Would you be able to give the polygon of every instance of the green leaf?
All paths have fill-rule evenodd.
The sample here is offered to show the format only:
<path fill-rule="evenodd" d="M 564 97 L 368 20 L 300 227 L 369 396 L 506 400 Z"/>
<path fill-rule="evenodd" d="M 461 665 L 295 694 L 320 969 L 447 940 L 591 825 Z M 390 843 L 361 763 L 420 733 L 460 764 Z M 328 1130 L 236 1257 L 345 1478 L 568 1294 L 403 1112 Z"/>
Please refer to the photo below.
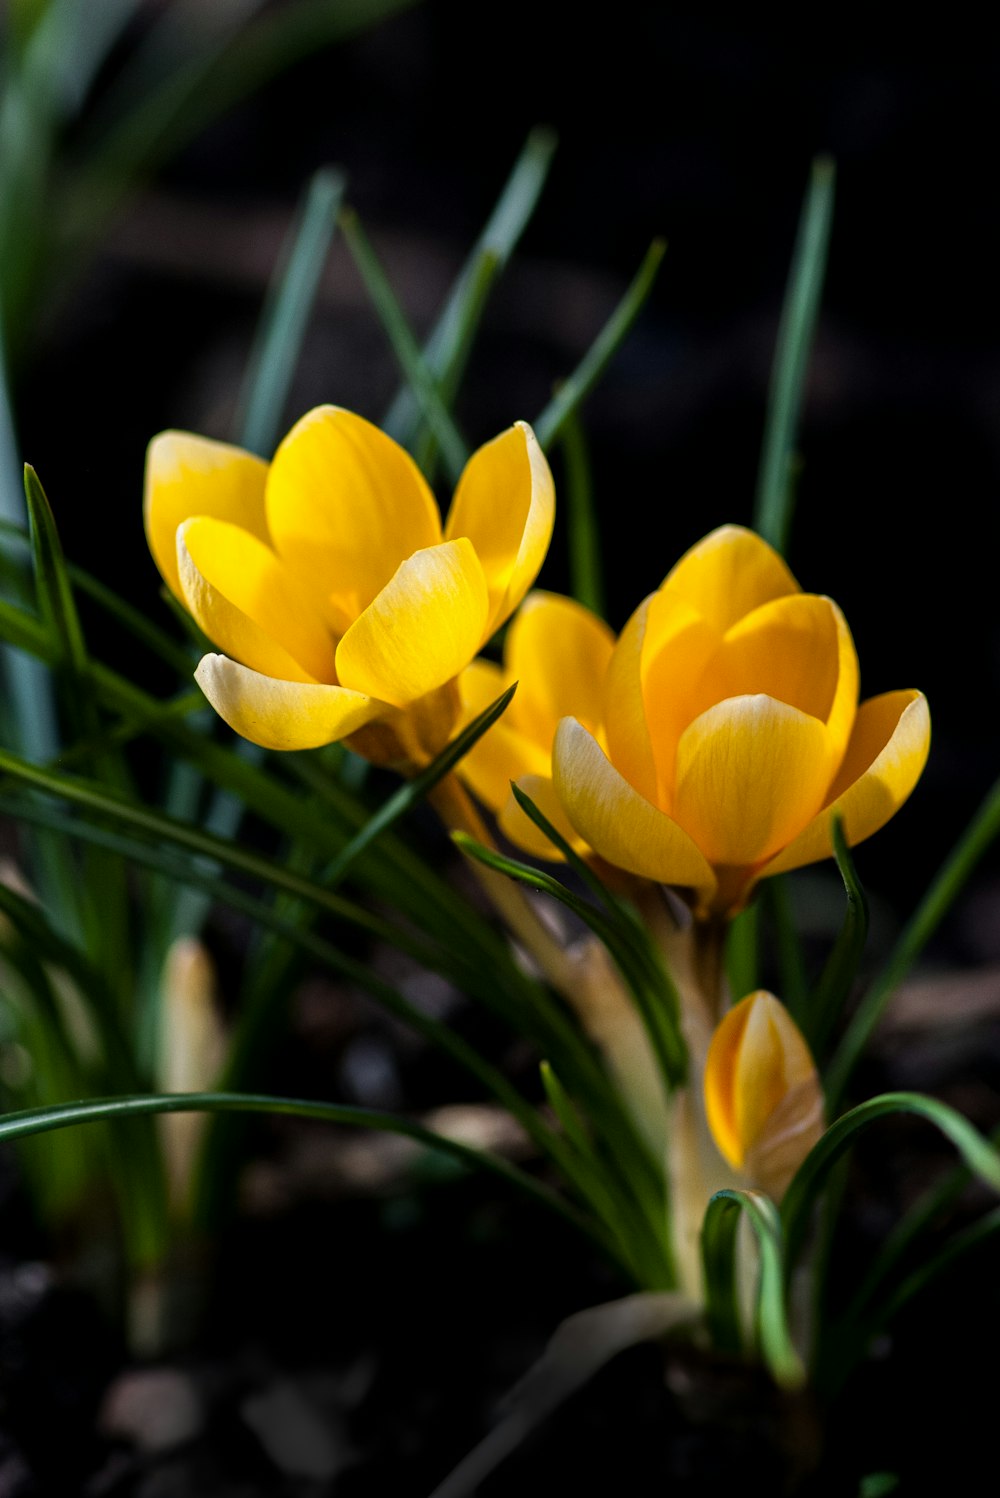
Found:
<path fill-rule="evenodd" d="M 803 1386 L 807 1374 L 791 1337 L 785 1303 L 785 1260 L 781 1219 L 772 1201 L 761 1193 L 726 1188 L 714 1194 L 707 1207 L 702 1232 L 703 1259 L 710 1327 L 722 1337 L 721 1347 L 731 1349 L 738 1345 L 739 1331 L 736 1280 L 736 1221 L 740 1212 L 745 1212 L 756 1236 L 759 1250 L 759 1274 L 756 1333 L 761 1356 L 775 1379 L 783 1388 L 796 1389 Z"/>
<path fill-rule="evenodd" d="M 439 445 L 452 483 L 456 483 L 469 457 L 469 450 L 441 396 L 436 379 L 427 365 L 413 332 L 355 212 L 344 208 L 339 217 L 344 235 L 399 364 Z"/>
<path fill-rule="evenodd" d="M 491 1151 L 474 1148 L 399 1115 L 366 1108 L 258 1094 L 203 1092 L 193 1093 L 102 1098 L 10 1113 L 0 1117 L 0 1141 L 19 1139 L 57 1129 L 89 1123 L 180 1112 L 234 1113 L 260 1113 L 305 1118 L 398 1134 L 451 1156 L 465 1165 L 487 1169 L 572 1224 L 589 1233 L 590 1226 L 580 1213 L 549 1187 Z"/>
<path fill-rule="evenodd" d="M 779 327 L 767 404 L 767 412 L 757 486 L 754 527 L 778 551 L 786 550 L 791 521 L 793 462 L 810 352 L 815 330 L 825 270 L 834 199 L 835 167 L 828 157 L 815 158 L 800 220 Z"/>
<path fill-rule="evenodd" d="M 282 431 L 282 419 L 336 225 L 345 187 L 343 174 L 325 167 L 312 177 L 299 218 L 288 243 L 284 246 L 254 341 L 240 399 L 236 424 L 242 446 L 269 459 Z"/>
<path fill-rule="evenodd" d="M 582 425 L 578 413 L 572 412 L 563 425 L 561 439 L 565 461 L 565 483 L 561 496 L 567 508 L 567 529 L 570 552 L 571 594 L 583 605 L 599 616 L 604 615 L 604 595 L 601 540 L 594 501 L 589 455 Z"/>
<path fill-rule="evenodd" d="M 543 449 L 548 449 L 560 435 L 566 423 L 594 388 L 630 331 L 652 290 L 666 247 L 664 240 L 656 240 L 651 245 L 633 281 L 616 309 L 572 374 L 560 386 L 558 391 L 533 424 L 536 436 Z"/>
<path fill-rule="evenodd" d="M 485 291 L 508 262 L 534 210 L 545 183 L 556 144 L 555 134 L 544 128 L 532 129 L 493 211 L 456 282 L 424 348 L 425 365 L 436 380 L 446 404 L 450 406 L 485 303 Z M 413 447 L 421 419 L 421 407 L 408 386 L 400 390 L 383 423 L 384 429 L 406 447 Z M 488 274 L 488 284 L 481 283 Z"/>
<path fill-rule="evenodd" d="M 452 348 L 444 350 L 442 373 L 437 377 L 439 394 L 446 409 L 453 410 L 481 317 L 499 269 L 499 261 L 495 252 L 485 249 L 470 269 L 467 294 L 462 307 L 463 321 L 454 328 L 455 342 Z M 412 445 L 415 461 L 430 483 L 435 475 L 438 445 L 432 429 L 424 422 L 422 436 Z M 433 372 L 424 353 L 424 358 L 429 372 Z"/>
<path fill-rule="evenodd" d="M 992 1190 L 1000 1193 L 1000 1156 L 994 1146 L 959 1113 L 938 1100 L 914 1093 L 896 1092 L 881 1095 L 854 1108 L 830 1126 L 808 1155 L 791 1182 L 782 1204 L 781 1215 L 785 1226 L 787 1263 L 789 1271 L 794 1267 L 804 1241 L 813 1205 L 823 1188 L 835 1163 L 856 1141 L 856 1135 L 878 1119 L 893 1114 L 914 1114 L 935 1125 L 956 1148 L 967 1167 Z"/>
<path fill-rule="evenodd" d="M 426 796 L 437 783 L 442 780 L 501 716 L 513 698 L 517 683 L 505 691 L 454 738 L 428 767 L 396 791 L 345 846 L 324 872 L 323 885 L 329 889 L 336 885 L 355 861 L 375 840 Z"/>
<path fill-rule="evenodd" d="M 841 818 L 835 815 L 832 828 L 835 858 L 845 887 L 847 906 L 842 926 L 819 979 L 807 1004 L 803 1008 L 800 1022 L 821 1070 L 833 1031 L 856 979 L 867 938 L 869 923 L 868 903 L 848 847 Z"/>
<path fill-rule="evenodd" d="M 825 1083 L 830 1106 L 834 1107 L 844 1095 L 855 1067 L 880 1020 L 886 1005 L 961 892 L 976 865 L 1000 832 L 1000 784 L 997 780 L 940 869 L 901 934 L 886 964 L 873 982 L 854 1015 L 832 1060 Z"/>
<path fill-rule="evenodd" d="M 745 997 L 759 988 L 760 903 L 759 896 L 728 924 L 725 941 L 725 962 L 728 981 L 734 999 Z"/>
<path fill-rule="evenodd" d="M 789 1011 L 800 1025 L 806 1008 L 807 984 L 804 953 L 793 913 L 786 875 L 777 875 L 763 881 L 760 894 L 763 910 L 772 929 L 777 958 L 781 996 Z"/>

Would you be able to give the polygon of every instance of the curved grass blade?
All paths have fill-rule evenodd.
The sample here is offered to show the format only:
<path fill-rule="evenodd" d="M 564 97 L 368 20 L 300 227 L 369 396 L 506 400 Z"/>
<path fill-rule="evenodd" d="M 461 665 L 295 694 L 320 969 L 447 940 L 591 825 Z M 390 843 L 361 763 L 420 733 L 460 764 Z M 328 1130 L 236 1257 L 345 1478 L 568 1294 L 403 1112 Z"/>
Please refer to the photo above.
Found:
<path fill-rule="evenodd" d="M 292 381 L 336 226 L 345 187 L 345 177 L 337 171 L 325 167 L 312 176 L 294 231 L 283 249 L 255 338 L 239 401 L 236 425 L 242 446 L 269 459 L 279 438 Z"/>
<path fill-rule="evenodd" d="M 374 250 L 353 209 L 343 209 L 339 217 L 343 233 L 401 368 L 438 443 L 452 483 L 456 483 L 469 457 L 469 449 L 440 393 L 436 379 L 424 360 L 423 354 Z"/>
<path fill-rule="evenodd" d="M 869 929 L 869 913 L 867 900 L 846 841 L 842 820 L 835 815 L 832 828 L 835 859 L 844 884 L 847 902 L 843 924 L 809 1001 L 803 1008 L 800 1023 L 821 1070 L 827 1052 L 831 1036 L 857 976 Z"/>
<path fill-rule="evenodd" d="M 572 374 L 561 384 L 557 392 L 533 424 L 536 436 L 543 449 L 548 449 L 560 435 L 566 423 L 594 388 L 630 331 L 652 290 L 666 247 L 664 240 L 655 240 L 647 252 L 634 279 L 612 315 Z"/>
<path fill-rule="evenodd" d="M 452 1157 L 467 1167 L 487 1169 L 589 1235 L 592 1224 L 551 1188 L 493 1152 L 473 1147 L 434 1131 L 417 1122 L 392 1113 L 360 1107 L 258 1094 L 204 1092 L 198 1093 L 101 1098 L 0 1115 L 0 1142 L 93 1122 L 111 1122 L 128 1118 L 179 1112 L 236 1113 L 261 1113 L 310 1119 L 397 1134 Z"/>
<path fill-rule="evenodd" d="M 976 865 L 1000 832 L 1000 782 L 998 778 L 941 867 L 900 936 L 887 962 L 873 982 L 855 1013 L 831 1062 L 825 1084 L 831 1108 L 835 1108 L 846 1090 L 855 1067 L 879 1021 L 886 1005 L 960 893 Z"/>
<path fill-rule="evenodd" d="M 807 1373 L 791 1339 L 785 1304 L 785 1271 L 782 1227 L 777 1208 L 769 1198 L 757 1192 L 727 1188 L 713 1195 L 706 1210 L 702 1238 L 709 1320 L 724 1339 L 723 1346 L 738 1345 L 739 1331 L 736 1283 L 736 1229 L 739 1212 L 745 1213 L 757 1238 L 759 1253 L 759 1282 L 757 1296 L 756 1334 L 762 1358 L 778 1384 L 787 1389 L 801 1388 Z"/>
<path fill-rule="evenodd" d="M 880 1118 L 893 1114 L 913 1114 L 935 1125 L 955 1147 L 968 1169 L 993 1190 L 1000 1193 L 1000 1153 L 972 1124 L 954 1109 L 936 1099 L 914 1093 L 896 1092 L 881 1095 L 856 1107 L 832 1124 L 811 1151 L 791 1182 L 782 1204 L 781 1215 L 785 1227 L 787 1263 L 789 1270 L 794 1266 L 803 1245 L 813 1204 L 822 1190 L 836 1161 L 854 1144 L 858 1133 Z"/>
<path fill-rule="evenodd" d="M 463 321 L 455 330 L 456 343 L 449 352 L 443 373 L 438 377 L 438 389 L 443 404 L 449 411 L 453 409 L 483 311 L 497 276 L 499 261 L 495 251 L 483 250 L 471 266 L 463 309 Z M 434 479 L 439 448 L 433 430 L 424 422 L 422 434 L 413 444 L 413 454 L 418 466 L 431 484 Z"/>
<path fill-rule="evenodd" d="M 825 270 L 834 198 L 835 166 L 828 157 L 815 158 L 800 220 L 779 327 L 767 403 L 767 412 L 757 486 L 754 527 L 775 548 L 784 553 L 789 537 L 793 496 L 792 469 L 810 351 L 813 342 Z"/>
<path fill-rule="evenodd" d="M 488 287 L 477 287 L 475 280 L 485 274 L 484 266 L 494 265 L 489 284 L 506 266 L 536 206 L 548 174 L 556 144 L 555 134 L 542 126 L 531 130 L 512 172 L 486 224 L 452 290 L 422 353 L 427 368 L 436 380 L 445 403 L 450 406 L 457 389 L 466 358 L 477 329 Z M 414 445 L 422 411 L 408 385 L 398 393 L 382 424 L 384 429 L 405 447 Z"/>
<path fill-rule="evenodd" d="M 606 946 L 634 998 L 645 1025 L 666 1086 L 669 1090 L 681 1085 L 686 1077 L 687 1055 L 680 1032 L 659 1009 L 656 994 L 651 989 L 648 973 L 608 916 L 575 895 L 551 875 L 485 847 L 466 833 L 453 831 L 452 840 L 465 853 L 490 868 L 554 898 L 575 914 Z"/>

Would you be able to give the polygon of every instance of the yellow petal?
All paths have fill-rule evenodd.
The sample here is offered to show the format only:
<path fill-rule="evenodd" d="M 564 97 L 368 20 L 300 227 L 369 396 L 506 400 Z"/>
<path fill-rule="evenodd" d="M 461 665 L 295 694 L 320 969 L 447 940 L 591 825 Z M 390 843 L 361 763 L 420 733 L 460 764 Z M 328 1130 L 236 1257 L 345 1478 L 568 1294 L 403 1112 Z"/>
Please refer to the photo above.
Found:
<path fill-rule="evenodd" d="M 458 539 L 418 551 L 399 566 L 395 574 L 345 634 L 336 650 L 338 680 L 355 690 L 402 707 L 450 681 L 471 661 L 481 643 L 488 610 L 487 589 L 480 564 L 470 541 Z"/>
<path fill-rule="evenodd" d="M 779 1198 L 796 1168 L 822 1131 L 822 1098 L 817 1072 L 806 1042 L 785 1007 L 771 994 L 759 989 L 736 1004 L 716 1027 L 707 1055 L 704 1076 L 706 1114 L 716 1144 L 732 1168 L 749 1170 L 755 1183 Z"/>
<path fill-rule="evenodd" d="M 288 675 L 284 662 L 289 658 L 300 667 L 292 679 L 305 678 L 333 683 L 336 679 L 334 642 L 325 624 L 271 548 L 237 526 L 204 516 L 187 521 L 178 532 L 178 558 L 185 601 L 202 629 L 224 651 L 254 668 L 280 677 Z"/>
<path fill-rule="evenodd" d="M 480 801 L 497 814 L 510 798 L 510 782 L 526 774 L 550 774 L 551 750 L 533 741 L 518 730 L 513 714 L 521 689 L 520 684 L 513 700 L 502 716 L 474 745 L 458 764 L 457 773 Z M 510 683 L 503 669 L 491 662 L 476 659 L 459 677 L 463 726 L 489 707 Z"/>
<path fill-rule="evenodd" d="M 606 672 L 602 713 L 610 760 L 622 776 L 647 800 L 654 803 L 658 801 L 657 770 L 650 733 L 646 718 L 646 704 L 643 689 L 643 657 L 651 606 L 656 595 L 650 595 L 633 613 L 622 632 L 613 652 Z"/>
<path fill-rule="evenodd" d="M 712 532 L 691 548 L 667 575 L 664 584 L 693 606 L 722 632 L 744 615 L 774 598 L 799 591 L 799 586 L 783 561 L 773 549 L 755 533 L 739 526 L 725 525 Z"/>
<path fill-rule="evenodd" d="M 696 888 L 707 900 L 715 890 L 715 878 L 703 854 L 683 829 L 635 790 L 616 770 L 591 734 L 570 716 L 560 723 L 553 749 L 553 780 L 567 817 L 581 837 L 606 861 L 627 871 L 658 882 Z"/>
<path fill-rule="evenodd" d="M 848 844 L 859 843 L 883 826 L 905 802 L 920 777 L 929 752 L 930 720 L 926 698 L 918 691 L 906 690 L 883 694 L 860 705 L 844 762 L 818 816 L 761 871 L 762 876 L 793 869 L 832 855 L 831 817 L 835 809 L 843 817 Z"/>
<path fill-rule="evenodd" d="M 291 681 L 307 682 L 314 679 L 286 649 L 206 579 L 195 563 L 186 545 L 186 530 L 194 522 L 186 522 L 177 532 L 178 566 L 184 604 L 195 620 L 212 641 L 239 661 L 264 674 Z"/>
<path fill-rule="evenodd" d="M 440 520 L 433 496 L 412 458 L 380 429 L 352 412 L 325 405 L 310 412 L 297 423 L 278 448 L 268 476 L 266 498 L 268 522 L 277 553 L 323 605 L 336 632 L 341 634 L 391 579 L 402 561 L 418 550 L 437 544 L 441 540 Z"/>
<path fill-rule="evenodd" d="M 759 991 L 742 1002 L 747 1006 L 748 1016 L 739 1050 L 735 1078 L 735 1114 L 744 1157 L 760 1138 L 772 1116 L 787 1093 L 813 1075 L 815 1068 L 806 1042 L 786 1009 L 771 993 Z"/>
<path fill-rule="evenodd" d="M 529 424 L 520 422 L 473 453 L 458 483 L 445 530 L 445 540 L 468 537 L 481 561 L 489 591 L 488 638 L 518 606 L 539 571 L 551 538 L 555 503 L 554 485 L 550 468 Z"/>
<path fill-rule="evenodd" d="M 713 865 L 751 866 L 777 852 L 809 822 L 821 805 L 830 777 L 827 729 L 820 721 L 765 695 L 731 698 L 702 713 L 684 732 L 678 746 L 674 815 Z"/>
<path fill-rule="evenodd" d="M 714 664 L 723 643 L 717 628 L 670 588 L 663 588 L 651 599 L 642 651 L 642 688 L 646 723 L 657 773 L 657 803 L 666 811 L 673 812 L 677 744 L 683 731 L 693 719 L 722 696 L 733 695 L 715 682 Z"/>
<path fill-rule="evenodd" d="M 539 859 L 550 861 L 561 861 L 562 854 L 520 806 L 510 789 L 498 819 L 498 825 L 506 837 L 517 846 Z M 586 843 L 578 835 L 569 821 L 558 797 L 550 774 L 522 774 L 517 781 L 519 788 L 527 794 L 541 812 L 577 853 L 583 855 L 589 851 Z"/>
<path fill-rule="evenodd" d="M 385 711 L 385 705 L 357 692 L 322 684 L 283 681 L 255 672 L 220 655 L 205 655 L 194 674 L 209 702 L 229 726 L 244 737 L 268 749 L 287 750 L 315 748 L 342 739 Z"/>
<path fill-rule="evenodd" d="M 144 492 L 144 519 L 147 541 L 160 573 L 175 596 L 183 602 L 176 552 L 176 535 L 179 525 L 194 516 L 205 515 L 233 522 L 265 542 L 269 540 L 264 504 L 267 465 L 254 455 L 232 446 L 179 431 L 166 431 L 153 438 L 147 450 Z"/>
<path fill-rule="evenodd" d="M 727 632 L 712 675 L 718 674 L 720 689 L 716 698 L 763 693 L 826 722 L 833 710 L 843 674 L 848 692 L 853 682 L 856 709 L 857 668 L 849 633 L 838 628 L 843 618 L 833 602 L 825 597 L 798 593 L 779 598 L 747 614 Z M 842 653 L 848 657 L 842 673 Z M 841 754 L 848 739 L 844 733 Z"/>
<path fill-rule="evenodd" d="M 504 653 L 507 679 L 519 682 L 512 707 L 518 728 L 548 751 L 560 719 L 571 714 L 591 728 L 596 728 L 602 718 L 604 678 L 614 645 L 614 634 L 602 620 L 571 598 L 539 591 L 529 594 L 508 628 Z"/>

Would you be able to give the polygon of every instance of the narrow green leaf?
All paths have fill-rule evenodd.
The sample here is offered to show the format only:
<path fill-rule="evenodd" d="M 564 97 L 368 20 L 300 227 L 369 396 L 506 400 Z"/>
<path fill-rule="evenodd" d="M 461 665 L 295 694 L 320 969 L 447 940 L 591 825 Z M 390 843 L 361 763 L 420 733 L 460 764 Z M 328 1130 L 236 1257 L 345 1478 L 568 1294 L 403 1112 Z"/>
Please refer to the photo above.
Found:
<path fill-rule="evenodd" d="M 239 402 L 236 424 L 242 446 L 268 459 L 272 455 L 282 430 L 282 420 L 307 327 L 312 313 L 343 198 L 345 179 L 341 173 L 324 167 L 312 177 L 298 221 L 287 244 L 283 248 L 274 279 L 271 284 L 253 346 Z"/>
<path fill-rule="evenodd" d="M 845 888 L 847 906 L 842 926 L 819 979 L 807 1004 L 803 1006 L 800 1022 L 818 1064 L 822 1067 L 832 1034 L 856 979 L 867 938 L 869 923 L 868 903 L 847 844 L 841 819 L 836 815 L 833 819 L 833 840 L 835 857 Z"/>
<path fill-rule="evenodd" d="M 61 546 L 49 502 L 35 471 L 29 464 L 24 467 L 24 484 L 30 523 L 40 618 L 54 630 L 60 654 L 83 687 L 88 665 L 88 657 Z M 90 702 L 89 694 L 82 692 L 83 696 Z"/>
<path fill-rule="evenodd" d="M 933 880 L 900 936 L 891 955 L 855 1012 L 830 1065 L 825 1084 L 830 1107 L 835 1108 L 844 1094 L 854 1070 L 890 999 L 961 892 L 976 865 L 1000 832 L 1000 784 L 997 780 Z"/>
<path fill-rule="evenodd" d="M 955 1235 L 935 1254 L 918 1267 L 899 1284 L 885 1306 L 881 1308 L 871 1330 L 872 1334 L 891 1322 L 907 1303 L 963 1260 L 968 1253 L 994 1237 L 1000 1230 L 1000 1206 L 987 1213 Z"/>
<path fill-rule="evenodd" d="M 467 753 L 504 712 L 512 699 L 516 689 L 516 682 L 503 693 L 456 736 L 427 768 L 396 791 L 345 846 L 324 873 L 323 883 L 326 888 L 333 888 L 343 877 L 347 870 L 372 843 L 422 799 Z"/>
<path fill-rule="evenodd" d="M 664 985 L 661 991 L 654 988 L 649 970 L 645 968 L 630 939 L 623 939 L 621 932 L 608 916 L 571 892 L 554 877 L 484 846 L 464 832 L 452 832 L 452 839 L 461 850 L 486 866 L 554 898 L 579 917 L 607 948 L 622 976 L 644 1022 L 667 1092 L 683 1084 L 687 1074 L 687 1053 L 681 1033 L 670 1012 L 669 997 L 672 986 L 664 971 Z"/>
<path fill-rule="evenodd" d="M 439 394 L 444 405 L 449 411 L 453 410 L 481 317 L 499 269 L 499 259 L 494 251 L 484 250 L 470 268 L 467 293 L 462 306 L 463 320 L 454 327 L 454 344 L 442 350 L 442 372 L 437 377 Z M 431 483 L 435 475 L 438 445 L 431 427 L 424 423 L 422 434 L 413 444 L 412 449 L 417 465 Z"/>
<path fill-rule="evenodd" d="M 580 1213 L 552 1189 L 495 1153 L 467 1145 L 402 1116 L 367 1108 L 257 1094 L 206 1092 L 195 1093 L 103 1098 L 15 1112 L 0 1117 L 0 1142 L 87 1123 L 180 1112 L 210 1112 L 262 1113 L 303 1118 L 394 1133 L 451 1156 L 470 1168 L 485 1168 L 589 1235 L 592 1226 Z"/>
<path fill-rule="evenodd" d="M 581 421 L 577 412 L 571 412 L 563 425 L 561 439 L 565 461 L 565 484 L 561 494 L 567 510 L 567 530 L 570 553 L 571 594 L 581 603 L 602 618 L 605 604 L 604 595 L 601 540 L 595 508 L 589 454 Z"/>
<path fill-rule="evenodd" d="M 583 358 L 533 424 L 538 441 L 547 450 L 561 434 L 566 422 L 591 392 L 630 331 L 652 290 L 666 247 L 664 240 L 655 240 L 650 247 L 637 274 L 620 303 Z"/>
<path fill-rule="evenodd" d="M 815 158 L 800 220 L 779 328 L 772 371 L 757 488 L 754 525 L 760 534 L 780 552 L 786 549 L 791 522 L 793 462 L 810 352 L 815 330 L 825 270 L 834 199 L 835 167 L 828 157 Z"/>
<path fill-rule="evenodd" d="M 507 264 L 533 212 L 542 191 L 556 146 L 554 133 L 541 127 L 532 129 L 494 209 L 453 288 L 424 349 L 425 364 L 438 383 L 445 403 L 450 406 L 468 353 L 476 333 L 488 285 L 476 284 L 488 273 L 489 286 Z M 422 409 L 407 385 L 398 394 L 383 423 L 384 429 L 407 448 L 414 445 Z"/>
<path fill-rule="evenodd" d="M 706 1210 L 702 1239 L 710 1324 L 716 1326 L 729 1345 L 738 1333 L 736 1290 L 736 1245 L 735 1216 L 741 1211 L 747 1215 L 757 1239 L 759 1251 L 759 1280 L 757 1298 L 757 1339 L 762 1358 L 778 1384 L 787 1389 L 801 1388 L 807 1374 L 790 1335 L 785 1302 L 785 1264 L 781 1219 L 773 1202 L 761 1193 L 726 1188 L 714 1194 Z"/>
<path fill-rule="evenodd" d="M 778 875 L 763 881 L 760 896 L 764 912 L 772 930 L 777 958 L 782 999 L 797 1022 L 801 1024 L 806 1007 L 807 985 L 805 958 L 789 895 L 787 876 Z"/>
<path fill-rule="evenodd" d="M 458 429 L 439 392 L 437 381 L 425 362 L 422 352 L 373 248 L 353 209 L 341 209 L 340 222 L 344 235 L 399 364 L 439 445 L 452 483 L 456 483 L 469 457 L 468 446 Z"/>
<path fill-rule="evenodd" d="M 955 1147 L 967 1167 L 992 1190 L 1000 1193 L 1000 1156 L 994 1146 L 959 1113 L 938 1100 L 915 1093 L 898 1092 L 881 1095 L 854 1108 L 830 1126 L 808 1155 L 791 1182 L 782 1204 L 781 1215 L 785 1226 L 787 1263 L 789 1271 L 794 1267 L 803 1244 L 813 1204 L 822 1190 L 836 1161 L 855 1143 L 858 1133 L 880 1118 L 893 1114 L 914 1114 L 935 1125 Z"/>

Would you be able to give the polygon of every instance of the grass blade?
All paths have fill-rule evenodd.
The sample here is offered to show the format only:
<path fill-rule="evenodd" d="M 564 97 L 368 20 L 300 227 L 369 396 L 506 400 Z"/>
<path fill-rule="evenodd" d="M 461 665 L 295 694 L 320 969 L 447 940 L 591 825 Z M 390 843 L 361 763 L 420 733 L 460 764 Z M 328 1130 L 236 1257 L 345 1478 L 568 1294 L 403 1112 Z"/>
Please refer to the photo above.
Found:
<path fill-rule="evenodd" d="M 269 459 L 283 430 L 282 420 L 307 327 L 312 313 L 343 198 L 345 179 L 341 173 L 327 168 L 316 173 L 309 184 L 299 220 L 281 256 L 275 277 L 270 287 L 252 349 L 240 398 L 236 423 L 241 446 Z"/>
<path fill-rule="evenodd" d="M 485 288 L 477 290 L 475 277 L 484 275 L 482 267 L 491 263 L 494 268 L 490 281 L 505 268 L 535 208 L 547 177 L 557 142 L 553 132 L 541 127 L 532 129 L 498 201 L 453 288 L 424 349 L 424 360 L 448 405 L 453 400 L 464 359 L 472 343 L 485 300 Z M 397 395 L 383 423 L 384 429 L 404 446 L 413 447 L 421 419 L 421 408 L 410 387 L 404 387 Z"/>
<path fill-rule="evenodd" d="M 485 1168 L 589 1235 L 590 1222 L 554 1190 L 493 1152 L 467 1145 L 399 1115 L 367 1108 L 257 1094 L 206 1092 L 201 1093 L 112 1097 L 15 1112 L 0 1117 L 0 1141 L 19 1139 L 61 1128 L 96 1122 L 113 1122 L 128 1118 L 181 1112 L 234 1113 L 261 1113 L 310 1119 L 394 1133 L 451 1156 L 469 1168 Z"/>
<path fill-rule="evenodd" d="M 854 1015 L 832 1060 L 826 1079 L 826 1091 L 831 1108 L 835 1108 L 844 1094 L 854 1070 L 890 999 L 957 898 L 978 862 L 1000 832 L 1000 783 L 999 779 L 991 789 L 926 891 L 916 910 L 902 932 L 887 962 L 873 982 Z"/>
<path fill-rule="evenodd" d="M 401 368 L 439 445 L 452 482 L 456 483 L 469 457 L 469 450 L 441 396 L 436 379 L 426 363 L 414 334 L 355 212 L 345 208 L 340 214 L 340 223 L 353 257 Z"/>
<path fill-rule="evenodd" d="M 561 439 L 565 461 L 566 482 L 563 491 L 567 512 L 571 590 L 573 597 L 600 617 L 604 615 L 605 600 L 603 578 L 601 541 L 595 508 L 589 455 L 582 425 L 578 413 L 572 412 L 563 425 Z"/>
<path fill-rule="evenodd" d="M 543 449 L 548 449 L 561 434 L 566 423 L 590 393 L 627 336 L 650 294 L 666 249 L 665 241 L 657 240 L 652 243 L 633 281 L 616 309 L 578 365 L 533 424 L 536 436 Z"/>
<path fill-rule="evenodd" d="M 793 463 L 809 357 L 816 325 L 826 263 L 834 199 L 835 169 L 831 159 L 822 156 L 814 160 L 799 225 L 779 327 L 768 395 L 766 422 L 758 475 L 754 526 L 775 549 L 785 552 L 790 528 L 793 493 Z"/>
<path fill-rule="evenodd" d="M 798 1389 L 805 1383 L 806 1371 L 792 1341 L 785 1304 L 785 1270 L 782 1225 L 777 1209 L 769 1198 L 757 1192 L 727 1188 L 713 1195 L 706 1210 L 702 1238 L 710 1323 L 715 1325 L 729 1346 L 739 1335 L 736 1283 L 736 1219 L 741 1211 L 747 1215 L 757 1239 L 760 1257 L 757 1302 L 757 1337 L 761 1355 L 777 1383 L 785 1389 Z"/>
<path fill-rule="evenodd" d="M 834 817 L 833 838 L 835 858 L 844 884 L 847 902 L 844 920 L 819 980 L 801 1016 L 802 1027 L 818 1064 L 822 1067 L 831 1036 L 856 979 L 867 938 L 869 925 L 868 903 L 847 844 L 841 819 Z"/>
<path fill-rule="evenodd" d="M 855 1143 L 857 1134 L 882 1117 L 893 1114 L 913 1114 L 935 1125 L 955 1147 L 968 1169 L 994 1191 L 1000 1193 L 1000 1156 L 994 1146 L 957 1111 L 938 1100 L 915 1093 L 898 1092 L 884 1094 L 857 1106 L 830 1126 L 809 1154 L 790 1184 L 782 1205 L 781 1213 L 786 1232 L 788 1269 L 793 1267 L 803 1244 L 813 1203 L 821 1192 L 835 1163 Z"/>

